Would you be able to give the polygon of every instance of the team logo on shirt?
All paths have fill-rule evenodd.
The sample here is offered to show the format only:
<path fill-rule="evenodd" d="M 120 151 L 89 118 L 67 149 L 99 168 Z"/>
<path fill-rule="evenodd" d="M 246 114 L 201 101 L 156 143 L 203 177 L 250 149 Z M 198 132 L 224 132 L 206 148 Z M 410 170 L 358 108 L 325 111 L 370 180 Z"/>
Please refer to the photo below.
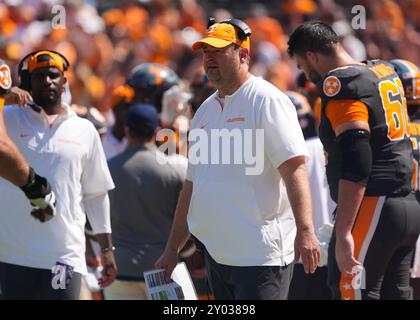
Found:
<path fill-rule="evenodd" d="M 0 87 L 4 89 L 5 90 L 9 90 L 11 86 L 12 82 L 11 79 L 11 75 L 9 67 L 5 64 L 1 64 L 3 65 L 0 65 Z"/>
<path fill-rule="evenodd" d="M 334 96 L 340 91 L 341 87 L 341 83 L 339 79 L 337 77 L 333 76 L 328 76 L 324 81 L 323 86 L 323 90 L 326 96 L 330 97 Z"/>
<path fill-rule="evenodd" d="M 238 117 L 234 118 L 230 118 L 225 121 L 227 122 L 244 122 L 245 120 L 245 118 L 243 117 Z"/>

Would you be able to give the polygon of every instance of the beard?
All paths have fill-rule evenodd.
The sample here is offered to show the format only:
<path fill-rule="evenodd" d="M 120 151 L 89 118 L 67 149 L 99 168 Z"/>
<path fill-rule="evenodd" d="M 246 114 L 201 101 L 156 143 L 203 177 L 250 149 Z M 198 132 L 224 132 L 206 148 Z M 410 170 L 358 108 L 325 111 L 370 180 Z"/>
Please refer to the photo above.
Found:
<path fill-rule="evenodd" d="M 320 74 L 316 71 L 314 69 L 310 69 L 309 71 L 308 78 L 312 83 L 317 84 L 320 80 L 321 82 L 322 77 L 321 74 Z"/>
<path fill-rule="evenodd" d="M 45 92 L 40 92 L 37 96 L 33 95 L 34 101 L 37 104 L 41 106 L 54 106 L 59 103 L 58 102 L 60 99 L 60 95 L 57 91 L 53 91 L 47 92 L 43 91 Z"/>
<path fill-rule="evenodd" d="M 220 71 L 218 67 L 209 67 L 211 68 L 206 68 L 206 73 L 209 80 L 210 81 L 216 82 L 220 80 L 221 76 L 220 75 Z"/>

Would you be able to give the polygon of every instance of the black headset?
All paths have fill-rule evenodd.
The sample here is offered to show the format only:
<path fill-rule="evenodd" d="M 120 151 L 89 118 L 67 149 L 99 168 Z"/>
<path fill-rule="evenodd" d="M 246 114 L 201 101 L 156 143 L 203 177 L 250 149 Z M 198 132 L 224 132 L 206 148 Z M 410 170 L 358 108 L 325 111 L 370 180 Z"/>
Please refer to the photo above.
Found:
<path fill-rule="evenodd" d="M 220 22 L 218 23 L 224 23 L 229 24 L 237 28 L 238 30 L 238 36 L 241 41 L 247 40 L 246 39 L 246 38 L 251 36 L 251 30 L 249 26 L 243 21 L 239 19 L 231 18 L 233 19 L 227 19 Z M 207 29 L 208 28 L 212 26 L 212 25 L 216 23 L 215 18 L 211 17 L 210 17 L 208 21 Z"/>
<path fill-rule="evenodd" d="M 66 57 L 60 53 L 56 51 L 52 50 L 37 50 L 26 55 L 20 62 L 18 66 L 18 73 L 20 84 L 19 88 L 29 91 L 31 88 L 30 78 L 30 74 L 28 70 L 26 65 L 26 69 L 23 69 L 24 65 L 25 62 L 31 57 L 42 51 L 49 52 L 56 54 L 62 58 L 64 71 L 67 71 L 70 65 L 70 64 Z"/>

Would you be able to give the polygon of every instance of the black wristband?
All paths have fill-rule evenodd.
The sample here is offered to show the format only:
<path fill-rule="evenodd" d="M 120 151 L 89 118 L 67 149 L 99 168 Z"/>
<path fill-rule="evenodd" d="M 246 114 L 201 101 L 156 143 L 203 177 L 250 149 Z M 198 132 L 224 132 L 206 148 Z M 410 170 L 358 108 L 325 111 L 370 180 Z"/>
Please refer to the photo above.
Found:
<path fill-rule="evenodd" d="M 36 174 L 33 168 L 31 167 L 29 167 L 29 172 L 28 179 L 26 184 L 20 187 L 22 191 L 26 194 L 29 192 L 34 188 L 36 181 Z"/>
<path fill-rule="evenodd" d="M 27 183 L 23 186 L 21 188 L 27 189 L 34 185 L 35 181 L 36 174 L 33 168 L 31 167 L 29 167 L 29 173 Z"/>
<path fill-rule="evenodd" d="M 46 179 L 36 174 L 33 168 L 30 168 L 29 173 L 28 180 L 27 184 L 19 188 L 25 193 L 25 195 L 30 199 L 40 198 L 44 197 L 51 192 L 51 187 Z"/>

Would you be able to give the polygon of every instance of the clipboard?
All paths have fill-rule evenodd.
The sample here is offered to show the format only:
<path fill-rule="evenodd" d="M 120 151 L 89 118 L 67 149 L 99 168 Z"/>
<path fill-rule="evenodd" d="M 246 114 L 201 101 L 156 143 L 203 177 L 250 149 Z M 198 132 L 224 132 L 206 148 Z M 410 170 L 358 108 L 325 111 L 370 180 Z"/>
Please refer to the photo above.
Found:
<path fill-rule="evenodd" d="M 155 269 L 143 272 L 148 296 L 149 300 L 198 300 L 198 298 L 190 275 L 185 263 L 180 261 L 175 268 L 171 276 L 171 279 L 168 283 L 165 279 L 165 269 Z"/>

